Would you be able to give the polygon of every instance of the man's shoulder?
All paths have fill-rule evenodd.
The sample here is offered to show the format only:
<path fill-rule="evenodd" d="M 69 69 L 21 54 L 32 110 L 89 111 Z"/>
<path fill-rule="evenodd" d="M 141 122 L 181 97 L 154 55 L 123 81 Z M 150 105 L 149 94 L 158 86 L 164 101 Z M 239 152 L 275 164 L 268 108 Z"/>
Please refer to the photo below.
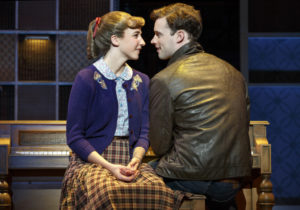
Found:
<path fill-rule="evenodd" d="M 199 58 L 201 59 L 201 60 L 206 63 L 206 62 L 213 63 L 216 65 L 221 66 L 225 66 L 229 67 L 233 69 L 235 69 L 235 67 L 234 67 L 227 61 L 215 55 L 208 53 L 203 53 L 199 56 L 203 56 Z"/>
<path fill-rule="evenodd" d="M 180 66 L 184 61 L 180 60 L 182 61 L 177 61 L 167 66 L 155 75 L 152 79 L 156 79 L 161 80 L 168 79 L 174 75 L 174 74 Z"/>
<path fill-rule="evenodd" d="M 166 78 L 166 76 L 170 73 L 170 69 L 167 67 L 163 69 L 162 70 L 155 74 L 151 80 L 156 80 L 156 79 L 160 80 Z"/>
<path fill-rule="evenodd" d="M 230 64 L 214 55 L 204 52 L 200 52 L 190 55 L 184 56 L 176 61 L 172 63 L 156 74 L 152 79 L 165 80 L 167 80 L 171 78 L 181 77 L 185 75 L 186 75 L 191 68 L 197 69 L 198 68 L 204 69 L 208 66 L 212 64 L 219 66 L 230 65 Z M 193 65 L 196 63 L 198 65 Z"/>

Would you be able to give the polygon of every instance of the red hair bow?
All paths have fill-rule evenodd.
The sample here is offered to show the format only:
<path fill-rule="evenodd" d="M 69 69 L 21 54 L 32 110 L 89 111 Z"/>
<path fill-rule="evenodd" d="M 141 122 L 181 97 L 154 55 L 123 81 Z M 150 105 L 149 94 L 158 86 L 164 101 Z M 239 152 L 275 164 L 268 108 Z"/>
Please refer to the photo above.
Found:
<path fill-rule="evenodd" d="M 100 25 L 101 19 L 102 18 L 98 17 L 96 19 L 96 24 L 94 28 L 93 37 L 94 39 L 95 37 L 96 33 L 99 23 Z"/>

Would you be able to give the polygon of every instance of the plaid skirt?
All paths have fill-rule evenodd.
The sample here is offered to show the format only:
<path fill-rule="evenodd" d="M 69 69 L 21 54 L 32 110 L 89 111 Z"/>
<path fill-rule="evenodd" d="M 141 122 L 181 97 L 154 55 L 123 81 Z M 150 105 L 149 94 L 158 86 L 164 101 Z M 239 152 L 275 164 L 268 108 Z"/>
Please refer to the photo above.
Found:
<path fill-rule="evenodd" d="M 142 163 L 139 169 L 140 173 L 134 181 L 130 182 L 121 181 L 112 175 L 109 170 L 95 164 L 86 162 L 80 159 L 77 155 L 73 154 L 71 158 L 63 180 L 60 203 L 60 209 L 145 209 L 178 209 L 184 196 L 180 191 L 174 191 L 167 187 L 161 178 L 157 176 L 152 168 L 148 164 Z M 128 139 L 119 139 L 115 138 L 108 147 L 101 155 L 107 160 L 113 163 L 118 164 L 126 165 L 130 162 L 129 149 L 129 143 Z"/>

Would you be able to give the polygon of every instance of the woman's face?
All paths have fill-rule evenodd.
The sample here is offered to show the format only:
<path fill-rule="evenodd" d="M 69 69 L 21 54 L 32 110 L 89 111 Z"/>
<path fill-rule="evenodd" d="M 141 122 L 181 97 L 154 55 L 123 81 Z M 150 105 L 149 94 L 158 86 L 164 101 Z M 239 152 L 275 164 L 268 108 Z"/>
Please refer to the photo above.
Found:
<path fill-rule="evenodd" d="M 119 47 L 122 54 L 123 52 L 124 56 L 126 56 L 128 60 L 137 60 L 139 57 L 140 50 L 141 50 L 144 45 L 145 47 L 145 43 L 141 35 L 142 34 L 141 29 L 142 28 L 133 29 L 127 28 L 124 32 L 123 37 L 119 38 Z"/>

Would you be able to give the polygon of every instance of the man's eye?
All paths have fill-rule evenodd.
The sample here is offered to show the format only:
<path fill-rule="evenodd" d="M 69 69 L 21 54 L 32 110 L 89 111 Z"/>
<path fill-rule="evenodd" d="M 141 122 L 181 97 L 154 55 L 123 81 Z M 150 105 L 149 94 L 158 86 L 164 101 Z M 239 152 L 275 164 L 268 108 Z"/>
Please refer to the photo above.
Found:
<path fill-rule="evenodd" d="M 160 33 L 155 33 L 155 34 L 158 38 L 162 35 Z"/>

